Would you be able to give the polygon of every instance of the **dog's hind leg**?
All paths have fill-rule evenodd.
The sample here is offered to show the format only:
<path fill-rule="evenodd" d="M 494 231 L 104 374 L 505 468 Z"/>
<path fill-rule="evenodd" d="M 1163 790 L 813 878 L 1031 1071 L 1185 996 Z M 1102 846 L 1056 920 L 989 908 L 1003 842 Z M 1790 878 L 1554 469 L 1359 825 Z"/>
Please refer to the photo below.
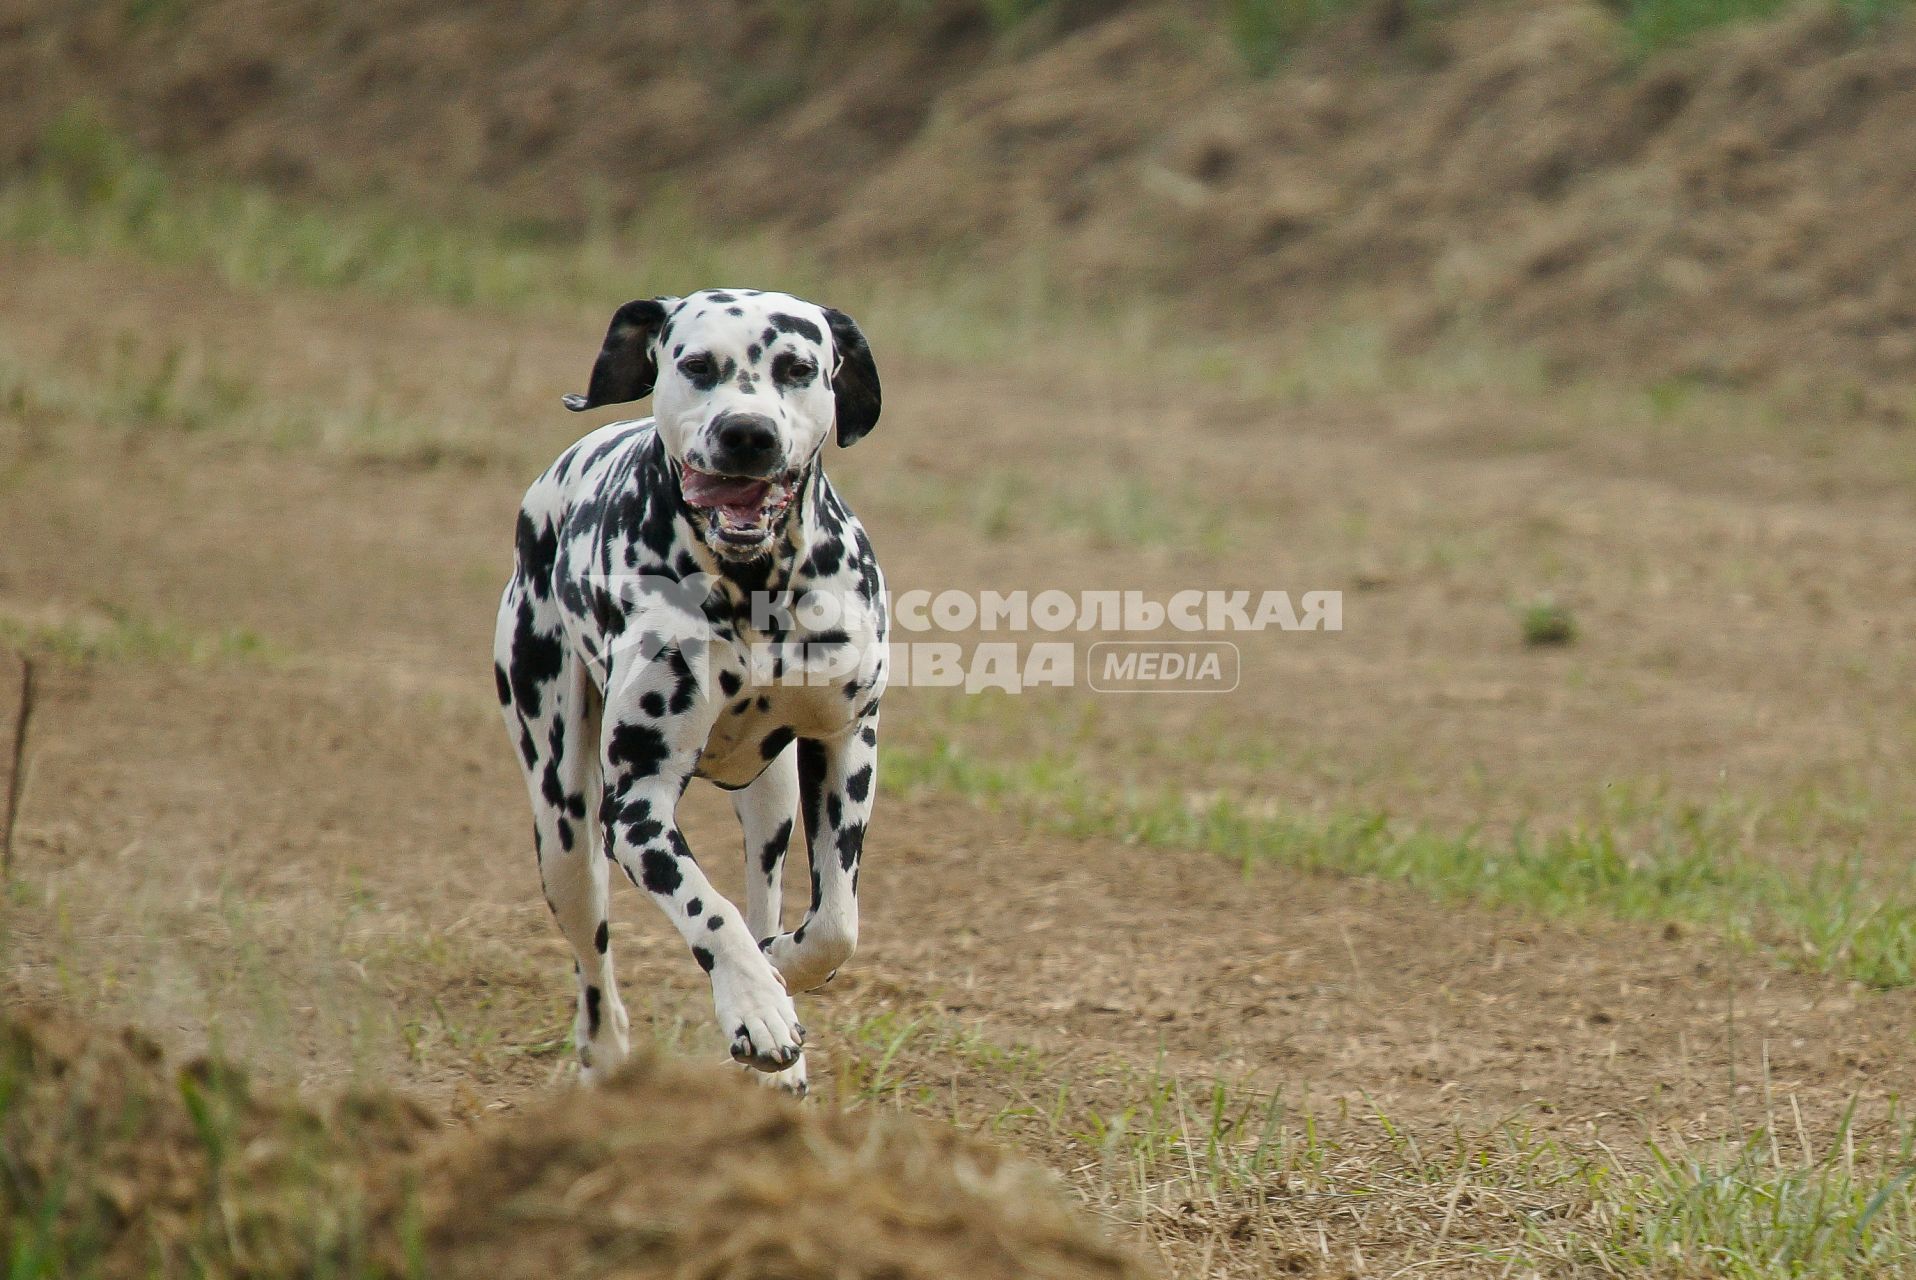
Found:
<path fill-rule="evenodd" d="M 607 904 L 608 863 L 603 854 L 598 807 L 602 789 L 598 741 L 601 718 L 600 698 L 582 662 L 565 646 L 554 610 L 545 611 L 516 578 L 502 603 L 495 645 L 495 663 L 502 709 L 520 755 L 534 816 L 534 840 L 541 886 L 550 909 L 574 953 L 579 990 L 573 1037 L 585 1081 L 616 1068 L 629 1053 L 628 1017 L 617 990 L 609 943 Z"/>
<path fill-rule="evenodd" d="M 855 950 L 858 934 L 858 880 L 863 844 L 875 797 L 878 713 L 875 703 L 852 728 L 830 740 L 801 739 L 796 743 L 800 799 L 811 868 L 811 903 L 798 929 L 775 936 L 764 948 L 792 991 L 808 991 L 826 983 Z"/>

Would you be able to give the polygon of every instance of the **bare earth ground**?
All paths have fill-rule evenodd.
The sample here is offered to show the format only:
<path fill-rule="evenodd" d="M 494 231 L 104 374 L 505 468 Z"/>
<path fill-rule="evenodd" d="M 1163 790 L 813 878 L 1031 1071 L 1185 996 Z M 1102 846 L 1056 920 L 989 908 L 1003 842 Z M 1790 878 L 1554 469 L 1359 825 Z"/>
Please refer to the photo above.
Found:
<path fill-rule="evenodd" d="M 217 1043 L 267 1076 L 309 1088 L 367 1079 L 405 1086 L 454 1119 L 525 1107 L 568 1077 L 566 956 L 538 897 L 521 786 L 491 700 L 487 640 L 521 486 L 582 425 L 555 402 L 582 379 L 602 319 L 541 319 L 331 296 L 252 296 L 150 268 L 11 253 L 0 261 L 5 356 L 71 384 L 112 385 L 182 340 L 186 362 L 246 381 L 249 405 L 350 406 L 382 431 L 326 422 L 293 442 L 259 443 L 251 408 L 194 429 L 117 428 L 19 396 L 0 422 L 0 616 L 45 654 L 17 874 L 3 917 L 5 987 L 145 1027 L 181 1048 Z M 1649 831 L 1692 805 L 1723 817 L 1748 856 L 1796 869 L 1846 857 L 1889 879 L 1906 864 L 1916 799 L 1916 515 L 1907 438 L 1865 428 L 1776 431 L 1725 412 L 1668 418 L 1586 394 L 1357 388 L 1282 404 L 1150 370 L 1104 370 L 1041 351 L 1003 370 L 884 354 L 888 403 L 881 430 L 829 464 L 874 534 L 893 586 L 1343 589 L 1344 632 L 1250 637 L 1236 696 L 1146 699 L 1047 690 L 1012 700 L 903 689 L 887 700 L 887 740 L 917 752 L 948 742 L 987 762 L 1059 757 L 1090 777 L 1232 795 L 1323 816 L 1380 808 L 1443 830 L 1614 821 Z M 1053 830 L 948 787 L 887 793 L 871 845 L 861 954 L 809 1008 L 825 1107 L 893 1103 L 993 1133 L 1061 1171 L 1174 1274 L 1478 1274 L 1478 1254 L 1551 1227 L 1552 1206 L 1444 1185 L 1318 1202 L 1271 1190 L 1242 1224 L 1211 1222 L 1202 1196 L 1127 1203 L 1102 1182 L 1092 1117 L 1119 1115 L 1162 1087 L 1279 1094 L 1357 1152 L 1389 1146 L 1372 1117 L 1425 1144 L 1514 1124 L 1579 1150 L 1735 1140 L 1781 1110 L 1821 1143 L 1854 1098 L 1862 1141 L 1880 1134 L 1916 1063 L 1910 991 L 1871 991 L 1700 929 L 1470 907 L 1411 889 Z M 621 893 L 613 942 L 638 1033 L 709 1056 L 704 984 L 646 905 Z M 1583 638 L 1561 651 L 1524 648 L 1512 606 L 1543 591 L 1573 605 Z M 729 883 L 735 834 L 723 800 L 701 789 L 690 798 L 692 846 Z"/>

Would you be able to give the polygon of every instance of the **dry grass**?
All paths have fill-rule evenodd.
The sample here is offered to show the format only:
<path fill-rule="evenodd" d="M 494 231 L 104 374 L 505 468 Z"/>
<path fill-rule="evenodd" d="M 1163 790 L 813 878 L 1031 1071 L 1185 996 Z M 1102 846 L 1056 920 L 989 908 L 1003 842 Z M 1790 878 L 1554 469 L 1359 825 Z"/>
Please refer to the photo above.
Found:
<path fill-rule="evenodd" d="M 1090 1205 L 1120 1229 L 1155 1247 L 1174 1274 L 1622 1275 L 1828 1278 L 1900 1276 L 1916 1256 L 1916 1132 L 1894 1107 L 1870 1120 L 1871 1139 L 1858 1143 L 1854 1108 L 1824 1142 L 1811 1140 L 1792 1098 L 1764 1094 L 1764 1110 L 1739 1138 L 1691 1140 L 1679 1132 L 1649 1135 L 1632 1152 L 1543 1132 L 1535 1114 L 1516 1114 L 1478 1126 L 1411 1124 L 1362 1099 L 1313 1100 L 1121 1062 L 1080 1062 L 1063 1075 L 1031 1047 L 1000 1044 L 934 1008 L 908 1015 L 890 1010 L 842 1028 L 857 1053 L 839 1068 L 840 1101 L 948 1115 L 954 1124 L 1007 1138 L 1065 1171 Z"/>

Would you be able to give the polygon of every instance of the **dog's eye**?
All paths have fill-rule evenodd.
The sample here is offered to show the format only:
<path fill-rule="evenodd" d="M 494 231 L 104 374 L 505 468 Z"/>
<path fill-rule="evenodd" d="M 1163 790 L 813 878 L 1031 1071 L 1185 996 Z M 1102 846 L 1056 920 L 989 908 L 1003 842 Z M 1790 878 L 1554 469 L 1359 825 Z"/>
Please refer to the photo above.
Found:
<path fill-rule="evenodd" d="M 678 367 L 688 378 L 699 379 L 710 377 L 715 370 L 711 358 L 703 355 L 693 355 L 681 360 Z"/>
<path fill-rule="evenodd" d="M 774 363 L 774 374 L 777 379 L 784 382 L 807 382 L 816 375 L 818 368 L 814 362 L 803 358 L 790 356 L 782 356 Z"/>

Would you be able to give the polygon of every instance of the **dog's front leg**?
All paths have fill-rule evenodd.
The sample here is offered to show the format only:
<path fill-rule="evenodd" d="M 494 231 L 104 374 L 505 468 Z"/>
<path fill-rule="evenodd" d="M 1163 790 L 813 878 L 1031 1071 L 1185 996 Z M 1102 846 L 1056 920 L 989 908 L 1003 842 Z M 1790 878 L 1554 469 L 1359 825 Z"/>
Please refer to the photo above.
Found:
<path fill-rule="evenodd" d="M 711 887 L 676 826 L 676 808 L 710 729 L 712 710 L 706 700 L 690 694 L 682 664 L 653 662 L 606 703 L 602 745 L 605 791 L 601 812 L 608 855 L 652 898 L 673 924 L 710 980 L 717 1019 L 734 1058 L 765 1072 L 784 1071 L 800 1061 L 804 1033 L 782 979 L 756 943 L 740 911 Z"/>
<path fill-rule="evenodd" d="M 800 805 L 807 836 L 811 876 L 811 902 L 803 923 L 794 931 L 776 936 L 764 945 L 791 990 L 804 991 L 823 985 L 854 952 L 858 934 L 857 886 L 862 848 L 875 797 L 878 713 L 875 705 L 845 732 L 831 739 L 801 739 L 798 744 Z"/>

